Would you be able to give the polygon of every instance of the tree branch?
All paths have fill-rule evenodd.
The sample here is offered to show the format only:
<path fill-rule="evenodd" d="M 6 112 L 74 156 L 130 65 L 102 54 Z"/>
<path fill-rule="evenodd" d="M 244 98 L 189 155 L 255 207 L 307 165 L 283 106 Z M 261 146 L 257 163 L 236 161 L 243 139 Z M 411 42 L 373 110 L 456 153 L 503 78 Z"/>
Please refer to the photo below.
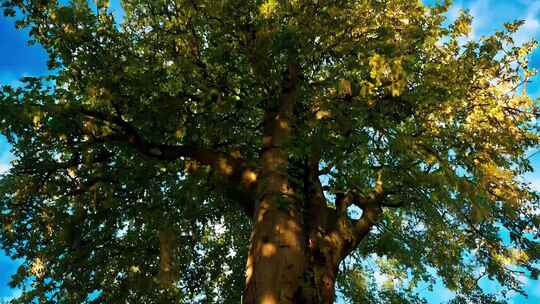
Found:
<path fill-rule="evenodd" d="M 362 217 L 358 220 L 353 222 L 353 230 L 355 234 L 357 241 L 354 247 L 368 234 L 371 229 L 378 221 L 379 217 L 382 213 L 382 209 L 379 207 L 373 206 L 375 207 L 369 207 L 363 210 Z"/>
<path fill-rule="evenodd" d="M 250 168 L 245 161 L 227 153 L 220 151 L 188 145 L 169 145 L 153 143 L 145 139 L 135 127 L 118 116 L 79 107 L 75 110 L 84 115 L 106 122 L 114 124 L 120 128 L 121 133 L 98 137 L 105 142 L 113 142 L 127 144 L 133 147 L 141 154 L 147 157 L 153 158 L 165 161 L 173 161 L 182 158 L 188 158 L 196 161 L 204 165 L 208 165 L 223 178 L 233 186 L 240 186 L 243 193 L 240 204 L 248 216 L 252 216 L 254 209 L 255 192 L 257 180 L 257 174 L 254 169 Z"/>

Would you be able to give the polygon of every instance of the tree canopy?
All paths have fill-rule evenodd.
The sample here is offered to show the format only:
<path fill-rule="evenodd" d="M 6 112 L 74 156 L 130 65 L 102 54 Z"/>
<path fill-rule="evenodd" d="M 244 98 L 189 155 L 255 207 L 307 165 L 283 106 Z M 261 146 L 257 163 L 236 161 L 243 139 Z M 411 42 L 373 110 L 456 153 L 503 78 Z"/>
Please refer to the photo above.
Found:
<path fill-rule="evenodd" d="M 242 297 L 244 303 L 331 303 L 335 298 L 334 285 L 343 299 L 352 303 L 423 303 L 415 288 L 438 277 L 457 295 L 452 303 L 500 303 L 509 291 L 523 292 L 520 276 L 538 277 L 540 212 L 538 196 L 519 176 L 532 170 L 526 152 L 539 144 L 537 104 L 526 94 L 525 86 L 532 73 L 526 59 L 536 43 L 515 46 L 512 36 L 523 22 L 506 23 L 502 30 L 476 41 L 464 38 L 470 31 L 472 18 L 466 11 L 447 27 L 444 15 L 451 3 L 429 6 L 410 0 L 249 0 L 122 0 L 123 20 L 115 20 L 106 1 L 43 1 L 3 0 L 4 13 L 18 18 L 18 26 L 30 29 L 31 38 L 48 52 L 50 75 L 24 78 L 22 87 L 3 86 L 0 95 L 0 132 L 9 139 L 15 159 L 12 168 L 0 178 L 0 205 L 1 245 L 9 254 L 24 261 L 11 282 L 24 290 L 14 303 L 238 303 Z M 502 285 L 499 294 L 489 294 L 477 285 L 486 276 Z M 387 280 L 381 286 L 373 273 L 382 272 Z"/>

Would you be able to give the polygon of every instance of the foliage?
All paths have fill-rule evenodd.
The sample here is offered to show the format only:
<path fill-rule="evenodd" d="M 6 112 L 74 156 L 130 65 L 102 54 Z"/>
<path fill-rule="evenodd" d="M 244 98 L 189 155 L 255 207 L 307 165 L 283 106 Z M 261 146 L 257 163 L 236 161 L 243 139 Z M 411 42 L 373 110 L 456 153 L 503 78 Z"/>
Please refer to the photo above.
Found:
<path fill-rule="evenodd" d="M 22 88 L 3 87 L 0 96 L 0 130 L 11 142 L 16 159 L 11 170 L 0 180 L 1 245 L 14 257 L 25 260 L 11 284 L 25 289 L 13 303 L 119 303 L 124 302 L 239 303 L 251 224 L 243 190 L 224 181 L 223 174 L 234 176 L 234 161 L 257 172 L 264 132 L 263 115 L 276 103 L 288 65 L 294 60 L 301 71 L 291 139 L 284 143 L 290 161 L 289 178 L 300 185 L 303 161 L 317 151 L 329 207 L 336 208 L 335 198 L 346 191 L 363 201 L 379 185 L 384 193 L 383 212 L 372 232 L 341 266 L 340 289 L 349 302 L 423 303 L 412 291 L 421 282 L 432 282 L 434 271 L 459 296 L 454 303 L 496 300 L 478 289 L 478 279 L 485 276 L 498 281 L 505 290 L 521 291 L 519 275 L 537 276 L 540 255 L 538 197 L 518 176 L 532 169 L 525 153 L 538 144 L 536 103 L 516 90 L 534 73 L 527 66 L 527 56 L 536 44 L 514 45 L 511 37 L 522 22 L 507 24 L 504 30 L 474 42 L 464 38 L 470 30 L 471 17 L 465 13 L 448 27 L 443 26 L 449 3 L 431 8 L 409 0 L 307 1 L 241 1 L 237 0 L 165 1 L 123 0 L 124 20 L 115 20 L 106 2 L 9 1 L 2 2 L 8 16 L 20 11 L 19 26 L 29 28 L 33 41 L 43 46 L 49 54 L 50 75 L 39 78 L 25 78 Z M 402 279 L 394 286 L 377 286 L 366 264 L 370 258 L 390 277 Z M 246 177 L 255 182 L 256 173 Z"/>

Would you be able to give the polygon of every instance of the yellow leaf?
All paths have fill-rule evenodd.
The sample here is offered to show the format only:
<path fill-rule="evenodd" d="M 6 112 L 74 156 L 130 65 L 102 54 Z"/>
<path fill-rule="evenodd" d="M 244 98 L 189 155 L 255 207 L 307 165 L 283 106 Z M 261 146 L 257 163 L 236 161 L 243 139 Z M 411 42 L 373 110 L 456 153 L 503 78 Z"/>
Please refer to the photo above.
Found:
<path fill-rule="evenodd" d="M 279 6 L 279 4 L 277 0 L 268 0 L 260 6 L 259 10 L 262 16 L 267 19 L 272 17 L 272 15 L 274 15 L 277 10 Z"/>

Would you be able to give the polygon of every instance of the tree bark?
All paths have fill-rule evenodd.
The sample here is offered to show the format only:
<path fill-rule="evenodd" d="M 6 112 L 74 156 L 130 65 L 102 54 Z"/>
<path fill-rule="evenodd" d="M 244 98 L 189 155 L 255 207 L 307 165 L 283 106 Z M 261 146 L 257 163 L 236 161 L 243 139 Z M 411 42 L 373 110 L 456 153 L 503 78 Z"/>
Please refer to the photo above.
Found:
<path fill-rule="evenodd" d="M 246 268 L 246 288 L 244 292 L 244 304 L 309 303 L 332 303 L 334 299 L 334 283 L 339 262 L 333 249 L 323 246 L 331 244 L 325 239 L 326 231 L 318 224 L 312 225 L 312 223 L 323 223 L 326 218 L 323 208 L 327 208 L 321 190 L 318 196 L 296 193 L 287 173 L 289 162 L 286 146 L 291 136 L 291 127 L 293 123 L 293 112 L 297 91 L 297 66 L 290 64 L 284 80 L 283 88 L 279 98 L 275 104 L 269 103 L 264 118 L 263 147 L 260 159 L 259 179 L 257 193 L 258 199 L 254 214 L 254 221 Z M 304 220 L 309 218 L 309 224 Z"/>
<path fill-rule="evenodd" d="M 263 145 L 260 160 L 259 182 L 257 192 L 258 199 L 254 215 L 254 224 L 250 240 L 250 246 L 246 268 L 246 286 L 244 303 L 263 303 L 267 304 L 282 303 L 292 303 L 302 275 L 305 262 L 305 241 L 303 230 L 302 208 L 290 183 L 287 175 L 288 161 L 288 154 L 284 146 L 290 139 L 294 103 L 296 102 L 297 68 L 294 64 L 290 64 L 284 77 L 282 91 L 277 101 L 268 101 L 264 118 Z"/>
<path fill-rule="evenodd" d="M 335 299 L 335 283 L 339 264 L 345 255 L 345 251 L 352 247 L 351 243 L 338 232 L 334 230 L 321 230 L 323 221 L 315 225 L 303 223 L 299 217 L 294 217 L 299 213 L 283 212 L 278 209 L 267 208 L 262 217 L 263 221 L 255 221 L 253 230 L 251 247 L 248 258 L 246 277 L 246 289 L 244 295 L 244 304 L 257 304 L 292 303 L 319 304 L 333 303 Z M 335 217 L 336 213 L 326 212 L 330 226 L 335 226 L 338 222 Z"/>
<path fill-rule="evenodd" d="M 314 263 L 307 265 L 301 287 L 298 291 L 294 303 L 317 304 L 315 303 L 327 304 L 334 303 L 335 297 L 335 281 L 337 273 L 337 265 L 327 265 L 313 264 Z"/>
<path fill-rule="evenodd" d="M 270 206 L 276 201 L 264 200 L 259 209 L 258 218 L 254 223 L 251 239 L 251 245 L 248 257 L 246 275 L 246 288 L 244 292 L 244 304 L 295 304 L 299 303 L 308 304 L 321 304 L 334 303 L 335 297 L 335 282 L 338 272 L 339 265 L 344 258 L 351 253 L 361 240 L 366 237 L 381 211 L 380 208 L 366 209 L 359 220 L 348 220 L 341 216 L 336 210 L 329 208 L 319 209 L 321 216 L 306 216 L 310 223 L 303 221 L 302 214 L 307 214 L 294 211 L 287 212 Z M 304 202 L 314 206 L 314 201 Z"/>
<path fill-rule="evenodd" d="M 302 224 L 299 212 L 287 212 L 271 207 L 272 201 L 264 201 L 258 214 L 260 221 L 255 221 L 251 241 L 251 246 L 247 262 L 246 279 L 246 289 L 244 295 L 244 304 L 310 303 L 333 303 L 335 298 L 334 286 L 341 255 L 342 242 L 333 242 L 332 234 L 306 233 L 306 226 Z M 305 235 L 311 235 L 306 239 Z"/>
<path fill-rule="evenodd" d="M 256 194 L 257 198 L 253 219 L 253 225 L 246 267 L 246 282 L 243 304 L 286 304 L 293 303 L 320 304 L 333 303 L 335 298 L 335 281 L 339 264 L 343 258 L 349 254 L 367 234 L 380 213 L 379 202 L 385 197 L 380 182 L 370 197 L 365 199 L 352 195 L 343 195 L 336 202 L 336 209 L 329 208 L 319 178 L 320 148 L 315 147 L 305 164 L 303 189 L 289 180 L 289 155 L 287 148 L 290 144 L 294 116 L 293 111 L 296 102 L 298 75 L 297 66 L 290 64 L 286 75 L 283 80 L 282 91 L 275 102 L 269 102 L 265 110 L 262 145 Z M 346 213 L 347 206 L 354 201 L 360 202 L 364 212 L 360 220 L 350 220 Z"/>

